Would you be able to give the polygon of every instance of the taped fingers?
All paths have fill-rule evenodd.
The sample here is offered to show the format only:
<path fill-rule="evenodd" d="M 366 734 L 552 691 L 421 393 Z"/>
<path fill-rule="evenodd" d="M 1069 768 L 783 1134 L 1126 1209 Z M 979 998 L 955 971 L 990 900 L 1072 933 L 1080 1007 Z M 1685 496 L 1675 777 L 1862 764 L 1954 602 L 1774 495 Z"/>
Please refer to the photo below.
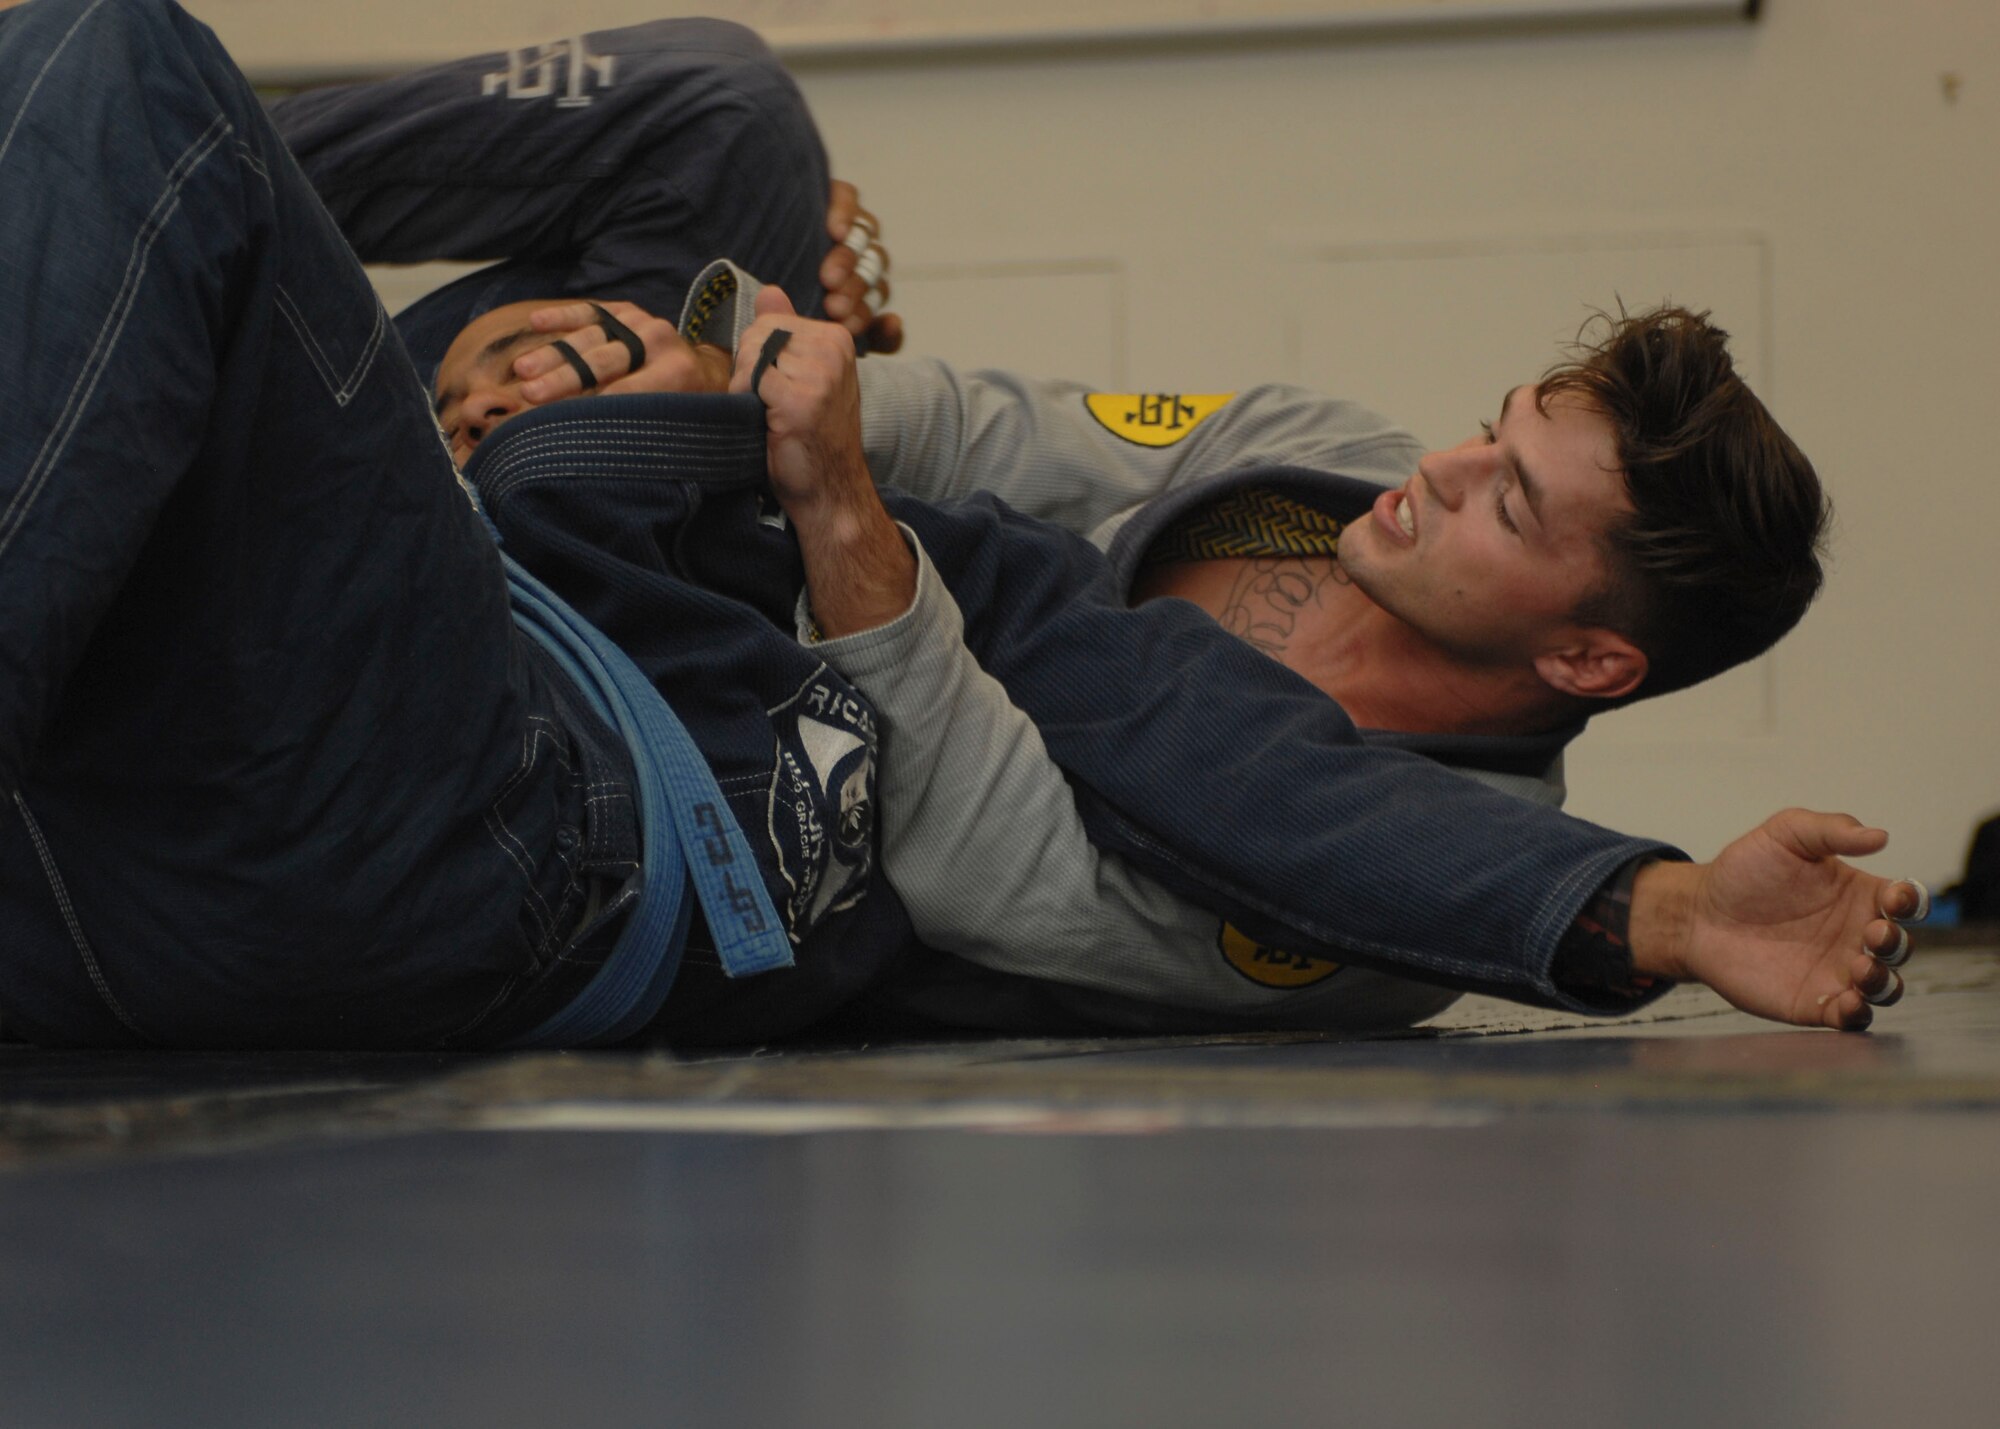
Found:
<path fill-rule="evenodd" d="M 1907 930 L 1898 925 L 1894 925 L 1895 939 L 1884 949 L 1869 949 L 1870 955 L 1886 967 L 1897 968 L 1908 962 L 1912 952 L 1912 943 Z"/>
<path fill-rule="evenodd" d="M 1872 992 L 1865 989 L 1861 990 L 1864 1000 L 1873 1007 L 1885 1007 L 1894 1005 L 1901 999 L 1904 989 L 1903 979 L 1892 969 L 1885 969 L 1887 979 L 1881 987 Z"/>
<path fill-rule="evenodd" d="M 632 329 L 600 304 L 592 303 L 590 307 L 606 337 L 607 341 L 620 343 L 625 347 L 630 359 L 628 373 L 635 373 L 645 367 L 647 358 L 645 342 Z"/>
<path fill-rule="evenodd" d="M 1890 917 L 1899 924 L 1915 924 L 1925 922 L 1931 911 L 1931 896 L 1926 885 L 1920 880 L 1904 878 L 1896 880 L 1896 884 L 1906 885 L 1914 891 L 1914 904 L 1909 912 L 1899 915 L 1890 913 L 1886 908 L 1882 909 L 1884 917 Z"/>
<path fill-rule="evenodd" d="M 870 243 L 859 255 L 855 263 L 853 275 L 865 288 L 872 287 L 882 279 L 887 267 L 886 252 L 878 245 Z"/>
<path fill-rule="evenodd" d="M 880 227 L 874 216 L 865 210 L 857 210 L 850 222 L 849 230 L 841 242 L 859 255 L 864 254 L 880 235 Z"/>

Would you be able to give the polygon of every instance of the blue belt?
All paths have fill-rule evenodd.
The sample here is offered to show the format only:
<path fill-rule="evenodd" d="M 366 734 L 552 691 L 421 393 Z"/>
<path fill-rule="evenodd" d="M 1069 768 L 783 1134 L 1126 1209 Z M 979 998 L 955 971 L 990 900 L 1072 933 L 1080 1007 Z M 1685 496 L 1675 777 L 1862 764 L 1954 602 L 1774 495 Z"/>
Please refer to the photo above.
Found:
<path fill-rule="evenodd" d="M 553 657 L 602 718 L 620 734 L 633 756 L 641 846 L 641 890 L 637 905 L 609 957 L 577 999 L 510 1045 L 517 1047 L 567 1047 L 613 1043 L 638 1032 L 659 1011 L 679 967 L 691 914 L 686 888 L 691 878 L 727 977 L 742 977 L 793 965 L 791 942 L 767 893 L 752 852 L 701 753 L 657 689 L 617 645 L 502 552 L 515 623 Z"/>

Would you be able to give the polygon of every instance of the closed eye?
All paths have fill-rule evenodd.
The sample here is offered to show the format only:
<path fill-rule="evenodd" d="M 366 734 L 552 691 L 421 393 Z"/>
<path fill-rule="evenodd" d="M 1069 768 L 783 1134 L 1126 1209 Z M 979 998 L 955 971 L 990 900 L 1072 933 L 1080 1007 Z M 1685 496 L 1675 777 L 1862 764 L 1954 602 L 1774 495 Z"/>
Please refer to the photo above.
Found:
<path fill-rule="evenodd" d="M 1516 535 L 1520 534 L 1519 528 L 1508 512 L 1505 503 L 1508 486 L 1504 483 L 1496 485 L 1495 507 L 1497 518 L 1504 528 Z M 1487 444 L 1493 444 L 1497 439 L 1491 421 L 1481 420 L 1479 425 Z"/>

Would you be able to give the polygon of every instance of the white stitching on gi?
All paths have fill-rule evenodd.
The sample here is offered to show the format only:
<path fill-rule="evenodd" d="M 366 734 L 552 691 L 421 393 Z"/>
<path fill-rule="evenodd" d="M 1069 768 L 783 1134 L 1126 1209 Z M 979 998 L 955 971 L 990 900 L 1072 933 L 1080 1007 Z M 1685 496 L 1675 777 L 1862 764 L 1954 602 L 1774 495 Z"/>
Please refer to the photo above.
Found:
<path fill-rule="evenodd" d="M 263 164 L 250 146 L 239 141 L 235 146 L 239 159 L 250 167 L 264 182 L 267 188 L 274 189 L 267 166 Z"/>
<path fill-rule="evenodd" d="M 76 20 L 58 43 L 29 87 L 4 139 L 0 141 L 0 162 L 4 162 L 21 122 L 32 102 L 36 93 L 68 42 L 105 0 L 96 0 Z"/>
<path fill-rule="evenodd" d="M 501 851 L 514 863 L 525 881 L 529 908 L 541 930 L 537 953 L 546 953 L 555 937 L 554 915 L 534 885 L 533 872 L 528 862 L 526 846 L 512 832 L 500 814 L 501 807 L 513 791 L 533 771 L 537 746 L 545 737 L 560 750 L 560 732 L 553 723 L 539 716 L 530 716 L 528 722 L 531 727 L 524 735 L 522 761 L 516 772 L 499 791 L 484 820 L 490 834 Z"/>
<path fill-rule="evenodd" d="M 63 409 L 21 485 L 0 517 L 0 558 L 4 556 L 75 431 L 136 303 L 148 256 L 179 203 L 180 191 L 194 170 L 231 129 L 225 117 L 219 114 L 177 161 L 168 174 L 168 183 L 135 237 L 122 284 Z"/>
<path fill-rule="evenodd" d="M 123 1008 L 110 989 L 91 946 L 81 927 L 74 908 L 44 836 L 18 790 L 12 797 L 36 850 L 68 931 L 92 982 L 103 1001 L 127 1029 L 143 1039 L 150 1041 Z"/>
<path fill-rule="evenodd" d="M 375 306 L 375 320 L 369 339 L 352 372 L 343 380 L 336 371 L 331 360 L 312 333 L 294 299 L 281 283 L 276 288 L 277 307 L 294 331 L 338 406 L 347 406 L 366 377 L 381 347 L 386 328 L 386 312 L 378 300 Z"/>
<path fill-rule="evenodd" d="M 715 439 L 677 440 L 652 424 L 568 421 L 557 431 L 538 432 L 509 440 L 508 445 L 481 473 L 481 486 L 494 501 L 524 482 L 551 475 L 545 466 L 566 451 L 586 454 L 591 476 L 602 476 L 609 470 L 628 471 L 649 478 L 685 479 L 678 473 L 661 473 L 657 460 L 687 451 L 705 465 L 763 455 L 763 438 L 744 434 Z M 607 458 L 620 455 L 633 460 L 614 462 Z M 529 469 L 516 475 L 516 469 L 525 466 Z"/>

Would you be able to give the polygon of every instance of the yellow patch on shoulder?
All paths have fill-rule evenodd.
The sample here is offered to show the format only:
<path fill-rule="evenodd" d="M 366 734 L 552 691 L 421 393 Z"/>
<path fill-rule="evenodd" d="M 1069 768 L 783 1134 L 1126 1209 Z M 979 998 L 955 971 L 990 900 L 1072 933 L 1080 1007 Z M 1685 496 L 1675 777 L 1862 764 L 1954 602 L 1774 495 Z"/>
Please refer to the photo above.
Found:
<path fill-rule="evenodd" d="M 1343 965 L 1330 960 L 1291 953 L 1257 942 L 1232 924 L 1223 922 L 1218 935 L 1218 948 L 1231 967 L 1251 981 L 1265 987 L 1290 990 L 1314 985 L 1337 973 Z"/>
<path fill-rule="evenodd" d="M 1132 394 L 1094 393 L 1085 395 L 1086 410 L 1107 430 L 1127 441 L 1150 447 L 1166 447 L 1181 441 L 1201 422 L 1232 400 L 1234 393 L 1216 394 L 1144 393 Z"/>

